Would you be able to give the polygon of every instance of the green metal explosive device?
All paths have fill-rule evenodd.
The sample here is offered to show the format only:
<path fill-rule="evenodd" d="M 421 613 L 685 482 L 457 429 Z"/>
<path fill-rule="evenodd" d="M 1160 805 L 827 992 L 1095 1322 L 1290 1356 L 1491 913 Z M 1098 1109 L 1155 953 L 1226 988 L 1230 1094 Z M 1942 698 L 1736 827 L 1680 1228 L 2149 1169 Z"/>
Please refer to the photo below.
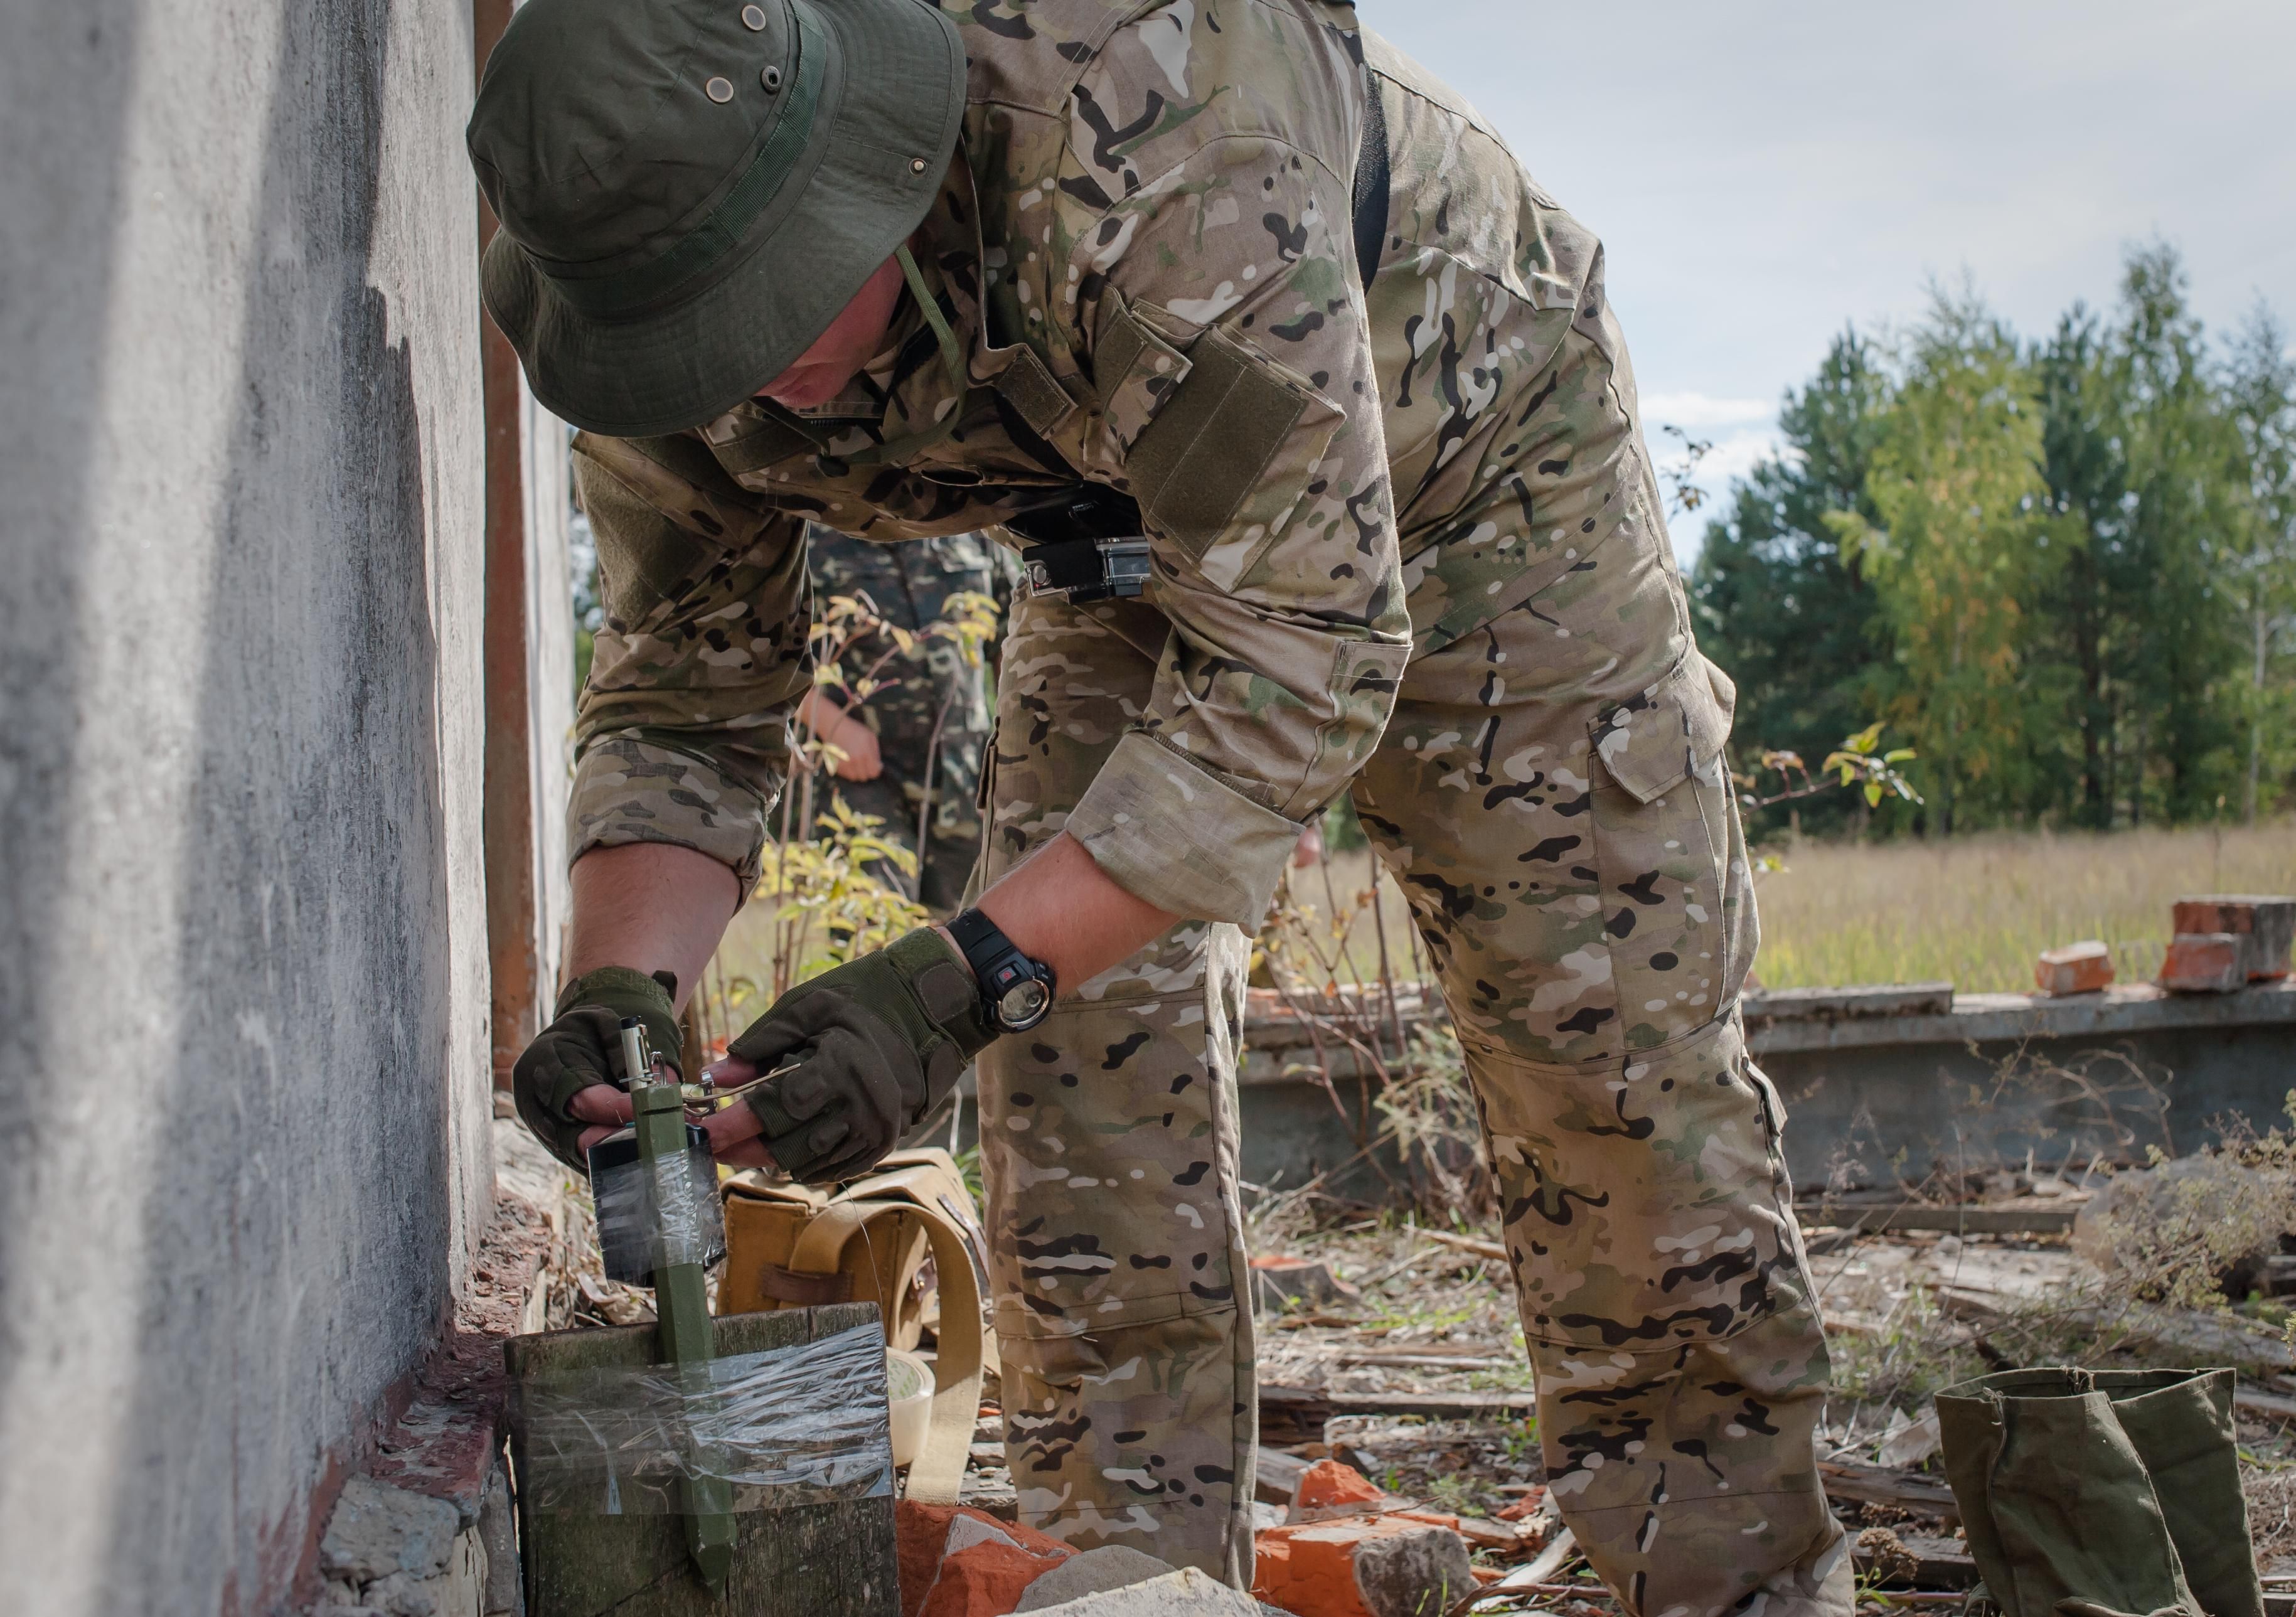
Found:
<path fill-rule="evenodd" d="M 714 1336 L 705 1284 L 706 1269 L 725 1252 L 723 1216 L 707 1133 L 687 1120 L 685 1088 L 662 1072 L 646 1045 L 643 1025 L 635 1018 L 621 1021 L 619 1036 L 633 1110 L 633 1129 L 602 1141 L 588 1153 L 602 1252 L 609 1277 L 654 1289 L 659 1362 L 673 1368 L 681 1391 L 691 1403 L 704 1405 L 713 1389 Z M 679 1482 L 679 1503 L 692 1558 L 703 1583 L 723 1596 L 735 1546 L 731 1484 L 709 1454 L 707 1440 L 689 1429 L 685 1433 L 687 1464 Z"/>

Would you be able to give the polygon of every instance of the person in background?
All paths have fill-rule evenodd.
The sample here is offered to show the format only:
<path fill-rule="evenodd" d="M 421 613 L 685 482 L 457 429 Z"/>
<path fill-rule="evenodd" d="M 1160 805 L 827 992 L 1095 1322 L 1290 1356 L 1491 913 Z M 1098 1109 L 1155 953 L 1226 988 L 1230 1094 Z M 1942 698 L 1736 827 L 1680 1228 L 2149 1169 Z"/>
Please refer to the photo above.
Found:
<path fill-rule="evenodd" d="M 1013 596 L 1013 567 L 1004 549 L 976 532 L 887 546 L 808 524 L 808 570 L 816 603 L 836 595 L 864 597 L 888 623 L 920 636 L 913 650 L 886 661 L 867 699 L 848 709 L 834 691 L 817 687 L 801 701 L 795 716 L 799 732 L 816 735 L 845 755 L 833 765 L 836 792 L 852 809 L 882 819 L 881 834 L 918 855 L 914 875 L 880 861 L 873 873 L 941 921 L 956 913 L 980 847 L 980 786 L 993 721 L 994 641 L 976 666 L 948 638 L 926 632 L 948 612 L 951 597 L 968 591 L 997 600 L 1000 620 Z M 852 661 L 872 662 L 885 647 L 873 637 Z M 816 812 L 826 797 L 826 784 L 816 787 Z"/>

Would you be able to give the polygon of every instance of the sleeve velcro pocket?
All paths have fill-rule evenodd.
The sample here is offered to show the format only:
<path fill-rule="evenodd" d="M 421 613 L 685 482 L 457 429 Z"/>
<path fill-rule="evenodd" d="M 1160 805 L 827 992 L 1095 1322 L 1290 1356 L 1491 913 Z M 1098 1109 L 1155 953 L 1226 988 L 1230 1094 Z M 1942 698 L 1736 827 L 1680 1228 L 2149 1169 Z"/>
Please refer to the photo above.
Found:
<path fill-rule="evenodd" d="M 1730 733 L 1734 689 L 1726 677 L 1693 650 L 1659 684 L 1598 716 L 1589 726 L 1595 755 L 1610 779 L 1640 802 L 1651 803 L 1695 771 L 1706 769 L 1721 752 Z"/>
<path fill-rule="evenodd" d="M 1100 339 L 1092 359 L 1097 400 L 1109 431 L 1122 453 L 1128 454 L 1190 373 L 1190 360 L 1161 333 L 1119 300 Z"/>
<path fill-rule="evenodd" d="M 679 435 L 636 439 L 612 438 L 584 431 L 577 434 L 572 445 L 578 465 L 586 460 L 621 483 L 632 495 L 674 524 L 701 538 L 726 546 L 751 541 L 767 517 L 767 507 L 732 479 L 706 446 L 693 438 Z"/>
<path fill-rule="evenodd" d="M 1217 329 L 1205 332 L 1188 353 L 1188 374 L 1132 445 L 1124 470 L 1129 489 L 1152 523 L 1193 558 L 1200 561 L 1234 521 L 1247 497 L 1258 490 L 1312 406 L 1325 418 L 1320 440 L 1287 457 L 1297 465 L 1303 484 L 1341 419 L 1304 378 Z M 1296 503 L 1297 488 L 1283 488 L 1268 503 L 1270 520 Z"/>

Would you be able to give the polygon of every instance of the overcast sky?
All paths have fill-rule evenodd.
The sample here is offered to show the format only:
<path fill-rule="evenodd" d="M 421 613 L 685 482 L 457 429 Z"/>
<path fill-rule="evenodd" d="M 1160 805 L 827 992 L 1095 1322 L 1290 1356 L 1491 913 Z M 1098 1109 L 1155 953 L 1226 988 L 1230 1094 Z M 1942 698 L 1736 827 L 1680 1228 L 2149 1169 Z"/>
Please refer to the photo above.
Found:
<path fill-rule="evenodd" d="M 1822 4 L 1799 0 L 1618 0 L 1567 8 L 1529 0 L 1362 0 L 1364 20 L 1473 102 L 1547 189 L 1605 239 L 1611 299 L 1628 335 L 1655 454 L 1660 424 L 1671 421 L 1716 442 L 1717 489 L 1770 447 L 1779 394 L 1804 381 L 1845 321 L 1872 326 L 1919 315 L 1926 279 L 1972 274 L 1980 292 L 2028 335 L 2044 332 L 2071 300 L 2112 301 L 2123 244 L 2160 234 L 2184 250 L 2195 304 L 2213 330 L 2226 331 L 2261 294 L 2296 324 L 2296 0 L 2011 0 Z M 1703 522 L 1694 516 L 1674 523 L 1685 566 Z"/>

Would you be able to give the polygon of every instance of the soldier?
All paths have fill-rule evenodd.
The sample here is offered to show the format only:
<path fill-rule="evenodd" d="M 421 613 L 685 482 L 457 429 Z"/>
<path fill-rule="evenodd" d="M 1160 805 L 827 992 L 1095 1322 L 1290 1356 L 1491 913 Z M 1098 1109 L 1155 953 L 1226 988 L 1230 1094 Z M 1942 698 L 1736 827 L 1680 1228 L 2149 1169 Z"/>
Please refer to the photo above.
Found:
<path fill-rule="evenodd" d="M 849 710 L 827 689 L 817 689 L 800 703 L 794 719 L 842 751 L 837 791 L 850 808 L 883 821 L 880 833 L 919 856 L 913 876 L 881 863 L 874 873 L 941 920 L 956 913 L 980 850 L 982 825 L 977 800 L 991 723 L 987 671 L 995 648 L 980 664 L 970 663 L 951 639 L 926 633 L 960 593 L 979 594 L 1009 608 L 1011 569 L 1001 549 L 979 534 L 962 534 L 886 546 L 808 523 L 806 539 L 816 599 L 841 595 L 865 598 L 889 623 L 921 636 L 913 649 L 885 661 L 873 694 Z M 855 661 L 873 664 L 891 647 L 873 637 L 858 648 Z"/>
<path fill-rule="evenodd" d="M 1778 1098 L 1748 1055 L 1736 1005 L 1757 938 L 1743 846 L 1721 760 L 1734 693 L 1695 650 L 1595 239 L 1530 179 L 1473 109 L 1328 0 L 531 0 L 488 63 L 470 136 L 502 229 L 486 255 L 485 297 L 544 401 L 570 421 L 609 586 L 570 806 L 577 909 L 562 1015 L 518 1067 L 523 1115 L 564 1154 L 622 1115 L 597 1030 L 620 1013 L 665 1019 L 709 950 L 746 885 L 785 760 L 784 714 L 803 691 L 800 521 L 886 540 L 996 526 L 1027 542 L 1031 586 L 1004 642 L 978 907 L 797 988 L 734 1043 L 725 1077 L 781 1073 L 710 1121 L 719 1157 L 827 1180 L 865 1168 L 977 1052 L 1009 1456 L 1025 1520 L 1079 1547 L 1114 1540 L 1249 1583 L 1256 1383 L 1238 1190 L 1234 1065 L 1244 944 L 1305 822 L 1343 790 L 1412 900 L 1465 1051 L 1500 1183 L 1552 1492 L 1593 1564 L 1636 1616 L 1850 1610 L 1850 1568 L 1814 1464 L 1827 1359 L 1780 1155 Z"/>

